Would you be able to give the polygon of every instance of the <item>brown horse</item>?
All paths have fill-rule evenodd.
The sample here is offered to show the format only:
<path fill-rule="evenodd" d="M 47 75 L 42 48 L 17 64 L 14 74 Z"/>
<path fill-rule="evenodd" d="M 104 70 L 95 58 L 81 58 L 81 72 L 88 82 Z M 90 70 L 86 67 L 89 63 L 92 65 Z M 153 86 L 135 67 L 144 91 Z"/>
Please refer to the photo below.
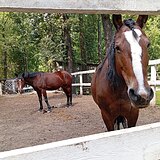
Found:
<path fill-rule="evenodd" d="M 147 37 L 142 29 L 148 18 L 147 14 L 139 16 L 136 22 L 131 19 L 125 20 L 122 23 L 122 19 L 121 15 L 113 15 L 112 18 L 116 31 L 113 41 L 109 50 L 105 58 L 101 64 L 97 68 L 96 72 L 93 77 L 91 85 L 92 95 L 94 100 L 100 108 L 103 120 L 109 132 L 115 129 L 120 129 L 121 122 L 124 128 L 129 127 L 135 126 L 138 118 L 139 112 L 139 108 L 143 108 L 148 106 L 150 102 L 153 97 L 153 91 L 149 85 L 147 81 L 147 68 L 149 59 L 147 49 L 149 45 L 149 41 Z"/>
<path fill-rule="evenodd" d="M 28 73 L 23 73 L 21 78 L 18 78 L 18 75 L 16 74 L 17 77 L 18 91 L 21 93 L 24 86 L 27 84 L 33 87 L 33 88 L 37 93 L 39 100 L 40 106 L 39 111 L 41 111 L 43 110 L 42 99 L 42 94 L 43 96 L 48 108 L 48 112 L 52 111 L 51 110 L 51 107 L 48 101 L 46 90 L 55 90 L 61 87 L 65 93 L 67 97 L 67 106 L 72 105 L 72 77 L 68 72 L 64 71 L 58 71 L 53 73 L 39 72 L 35 72 L 31 73 L 27 72 Z"/>

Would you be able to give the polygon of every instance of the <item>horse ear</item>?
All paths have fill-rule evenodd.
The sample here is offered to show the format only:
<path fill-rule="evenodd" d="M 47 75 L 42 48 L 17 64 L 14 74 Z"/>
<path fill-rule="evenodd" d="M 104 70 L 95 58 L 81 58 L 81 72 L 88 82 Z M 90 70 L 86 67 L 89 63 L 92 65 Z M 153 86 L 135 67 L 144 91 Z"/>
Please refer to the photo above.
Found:
<path fill-rule="evenodd" d="M 18 74 L 16 73 L 15 74 L 15 75 L 18 79 Z"/>
<path fill-rule="evenodd" d="M 118 30 L 119 30 L 123 24 L 122 20 L 122 16 L 119 14 L 117 15 L 113 14 L 112 16 L 112 20 L 114 25 L 117 31 Z"/>
<path fill-rule="evenodd" d="M 22 77 L 24 78 L 25 74 L 26 73 L 22 73 Z"/>
<path fill-rule="evenodd" d="M 148 17 L 148 15 L 139 15 L 139 17 L 138 17 L 136 22 L 142 29 L 143 27 L 147 21 Z"/>

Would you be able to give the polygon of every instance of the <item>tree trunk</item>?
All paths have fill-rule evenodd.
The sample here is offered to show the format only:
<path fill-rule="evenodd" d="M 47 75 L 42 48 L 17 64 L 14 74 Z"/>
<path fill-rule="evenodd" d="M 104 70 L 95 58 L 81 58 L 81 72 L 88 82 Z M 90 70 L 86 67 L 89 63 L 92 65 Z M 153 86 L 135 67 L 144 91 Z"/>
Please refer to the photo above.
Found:
<path fill-rule="evenodd" d="M 88 69 L 87 66 L 87 59 L 85 47 L 85 43 L 84 39 L 85 41 L 84 32 L 84 21 L 83 16 L 81 13 L 79 16 L 79 34 L 80 48 L 80 53 L 82 62 L 81 66 L 81 70 L 84 71 Z M 88 82 L 88 78 L 87 74 L 84 74 L 82 75 L 83 83 L 87 83 Z M 84 89 L 83 90 L 84 92 Z"/>
<path fill-rule="evenodd" d="M 3 71 L 4 79 L 7 79 L 7 71 L 8 73 L 7 68 L 7 53 L 4 49 L 3 54 Z"/>
<path fill-rule="evenodd" d="M 104 33 L 105 43 L 105 53 L 107 53 L 107 51 L 110 46 L 112 40 L 113 34 L 112 26 L 113 26 L 111 22 L 110 17 L 107 13 L 107 15 L 103 14 L 101 15 L 102 19 Z"/>
<path fill-rule="evenodd" d="M 82 62 L 81 69 L 82 70 L 87 70 L 86 60 L 87 62 L 86 55 L 85 47 L 84 36 L 84 28 L 83 15 L 80 14 L 79 17 L 79 31 L 80 29 L 79 34 L 80 48 L 80 53 Z"/>
<path fill-rule="evenodd" d="M 101 41 L 102 43 L 101 32 L 101 22 L 100 15 L 98 15 L 98 56 L 99 62 L 101 62 L 103 58 L 102 54 Z"/>
<path fill-rule="evenodd" d="M 73 67 L 73 55 L 72 57 L 73 53 L 72 46 L 72 42 L 70 32 L 70 27 L 68 23 L 69 18 L 67 14 L 63 14 L 64 26 L 64 36 L 66 48 L 67 62 L 68 65 L 67 66 L 68 70 L 67 68 L 68 72 L 70 72 L 71 74 Z"/>
<path fill-rule="evenodd" d="M 4 79 L 7 79 L 8 70 L 7 69 L 8 64 L 7 63 L 7 53 L 6 48 L 6 44 L 5 40 L 6 42 L 5 37 L 5 28 L 4 26 L 2 36 L 4 40 L 3 54 L 3 73 Z"/>

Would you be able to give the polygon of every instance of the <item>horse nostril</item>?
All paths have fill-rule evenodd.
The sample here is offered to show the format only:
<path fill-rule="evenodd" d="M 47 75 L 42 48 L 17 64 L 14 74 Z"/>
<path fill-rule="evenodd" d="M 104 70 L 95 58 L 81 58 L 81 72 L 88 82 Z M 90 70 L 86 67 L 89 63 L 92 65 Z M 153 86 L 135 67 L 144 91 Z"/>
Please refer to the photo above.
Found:
<path fill-rule="evenodd" d="M 152 100 L 153 96 L 154 98 L 154 93 L 152 88 L 150 88 L 149 91 L 149 101 Z"/>
<path fill-rule="evenodd" d="M 132 88 L 130 89 L 129 90 L 129 97 L 132 102 L 136 105 L 145 106 L 147 106 L 151 100 L 153 98 L 154 94 L 153 90 L 151 88 L 147 88 L 146 91 L 148 91 L 144 94 L 140 93 L 142 94 L 138 94 L 138 92 Z"/>
<path fill-rule="evenodd" d="M 136 102 L 137 101 L 139 96 L 137 94 L 134 89 L 131 88 L 129 91 L 129 96 L 132 101 Z"/>

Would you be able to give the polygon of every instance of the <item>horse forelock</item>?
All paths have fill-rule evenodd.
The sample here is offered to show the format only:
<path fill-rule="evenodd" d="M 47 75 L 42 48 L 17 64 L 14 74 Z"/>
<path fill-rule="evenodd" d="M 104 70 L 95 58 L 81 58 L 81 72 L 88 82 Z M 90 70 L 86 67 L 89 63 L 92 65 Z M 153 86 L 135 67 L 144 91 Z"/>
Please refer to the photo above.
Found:
<path fill-rule="evenodd" d="M 138 37 L 138 35 L 134 29 L 135 29 L 135 24 L 136 24 L 134 20 L 130 19 L 126 20 L 124 20 L 124 24 L 131 30 L 134 37 L 136 40 Z"/>

